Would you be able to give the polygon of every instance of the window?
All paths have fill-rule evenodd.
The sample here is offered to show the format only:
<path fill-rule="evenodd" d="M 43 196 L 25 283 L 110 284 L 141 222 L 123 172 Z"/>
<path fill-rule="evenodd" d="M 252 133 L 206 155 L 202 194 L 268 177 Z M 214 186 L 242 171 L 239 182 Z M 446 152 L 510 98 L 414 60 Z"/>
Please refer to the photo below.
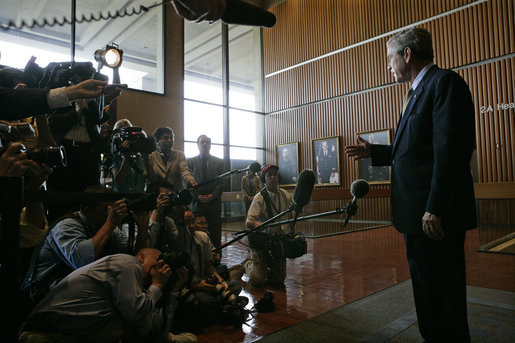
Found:
<path fill-rule="evenodd" d="M 79 23 L 75 24 L 75 54 L 74 61 L 81 62 L 91 61 L 96 69 L 98 64 L 94 59 L 94 52 L 98 49 L 105 49 L 107 44 L 115 43 L 124 51 L 122 65 L 120 69 L 120 82 L 128 84 L 130 88 L 160 93 L 164 93 L 163 10 L 163 6 L 149 7 L 154 4 L 155 0 L 143 0 L 126 8 L 119 2 L 108 2 L 97 0 L 77 1 L 76 16 L 79 22 L 84 14 L 85 18 L 107 16 L 108 12 L 114 13 L 125 10 L 129 13 L 140 10 L 140 5 L 148 6 L 150 10 L 128 16 Z M 72 62 L 71 46 L 72 42 L 72 24 L 28 28 L 19 26 L 22 20 L 30 25 L 34 19 L 41 24 L 45 20 L 52 22 L 54 17 L 60 21 L 71 18 L 71 2 L 61 0 L 52 0 L 37 2 L 27 2 L 15 0 L 2 1 L 2 11 L 0 15 L 0 23 L 5 27 L 9 21 L 16 22 L 17 28 L 12 27 L 8 30 L 0 30 L 0 64 L 23 69 L 30 57 L 35 55 L 37 64 L 41 67 L 45 67 L 51 62 Z M 112 79 L 112 69 L 105 67 L 100 72 Z"/>
<path fill-rule="evenodd" d="M 262 90 L 263 80 L 261 46 L 261 29 L 248 26 L 227 25 L 220 22 L 212 25 L 193 23 L 185 21 L 184 26 L 185 43 L 184 54 L 184 69 L 185 77 L 184 92 L 185 96 L 184 105 L 184 149 L 186 157 L 192 157 L 198 154 L 196 143 L 197 137 L 204 133 L 212 139 L 212 155 L 225 159 L 232 170 L 244 168 L 254 161 L 262 163 L 264 158 L 264 116 L 262 112 Z M 239 191 L 242 174 L 231 175 L 231 185 L 227 191 Z M 226 87 L 223 80 L 229 80 Z M 228 51 L 228 59 L 223 54 Z M 228 60 L 227 67 L 223 62 Z"/>

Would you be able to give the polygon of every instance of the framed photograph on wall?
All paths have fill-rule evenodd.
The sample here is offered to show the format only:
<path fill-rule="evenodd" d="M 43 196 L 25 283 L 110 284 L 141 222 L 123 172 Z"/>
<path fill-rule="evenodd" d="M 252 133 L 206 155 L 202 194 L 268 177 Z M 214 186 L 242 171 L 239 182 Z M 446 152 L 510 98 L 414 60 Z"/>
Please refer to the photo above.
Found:
<path fill-rule="evenodd" d="M 390 166 L 372 166 L 370 157 L 365 159 L 360 159 L 358 164 L 359 168 L 359 178 L 366 180 L 369 184 L 386 184 L 391 182 L 391 170 Z M 380 130 L 361 132 L 357 133 L 357 136 L 362 138 L 372 144 L 390 144 L 391 140 L 391 129 L 382 129 Z"/>
<path fill-rule="evenodd" d="M 298 142 L 288 143 L 284 144 L 276 145 L 276 158 L 277 164 L 279 168 L 279 185 L 284 186 L 292 186 L 296 185 L 299 172 L 298 153 Z"/>
<path fill-rule="evenodd" d="M 340 185 L 340 164 L 339 141 L 338 135 L 333 137 L 329 137 L 313 140 L 312 142 L 315 179 L 315 186 L 333 186 Z"/>

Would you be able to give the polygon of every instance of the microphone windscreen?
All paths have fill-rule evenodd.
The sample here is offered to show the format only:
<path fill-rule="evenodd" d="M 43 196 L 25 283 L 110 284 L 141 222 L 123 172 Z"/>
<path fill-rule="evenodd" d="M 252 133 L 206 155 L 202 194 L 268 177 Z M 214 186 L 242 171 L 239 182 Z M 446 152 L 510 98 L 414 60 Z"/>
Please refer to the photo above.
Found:
<path fill-rule="evenodd" d="M 369 186 L 368 182 L 362 179 L 357 179 L 359 180 L 356 180 L 352 183 L 350 188 L 350 192 L 353 196 L 357 198 L 361 198 L 365 196 L 369 191 Z"/>
<path fill-rule="evenodd" d="M 255 172 L 253 173 L 258 173 L 261 169 L 261 165 L 257 162 L 253 162 L 249 167 L 251 171 Z"/>
<path fill-rule="evenodd" d="M 265 10 L 242 1 L 234 0 L 226 0 L 226 10 L 220 19 L 227 24 L 231 24 L 255 26 L 266 27 L 270 28 L 274 26 L 276 22 L 276 18 L 274 14 Z"/>
<path fill-rule="evenodd" d="M 293 203 L 296 208 L 296 212 L 302 210 L 302 207 L 306 205 L 309 201 L 312 193 L 315 181 L 315 176 L 312 170 L 304 169 L 299 175 L 296 187 L 295 188 L 293 198 Z"/>

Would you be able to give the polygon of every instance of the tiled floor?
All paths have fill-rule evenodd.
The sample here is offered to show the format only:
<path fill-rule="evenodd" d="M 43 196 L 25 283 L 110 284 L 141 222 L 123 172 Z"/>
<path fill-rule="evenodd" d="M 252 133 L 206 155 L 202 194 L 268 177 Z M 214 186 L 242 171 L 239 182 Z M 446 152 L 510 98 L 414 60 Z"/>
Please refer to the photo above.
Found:
<path fill-rule="evenodd" d="M 287 261 L 287 277 L 284 288 L 257 289 L 245 282 L 242 294 L 250 298 L 249 308 L 263 296 L 268 289 L 274 293 L 275 311 L 270 313 L 258 313 L 240 328 L 217 325 L 205 329 L 198 337 L 200 343 L 235 342 L 249 342 L 257 338 L 312 317 L 326 312 L 337 307 L 364 297 L 409 278 L 409 273 L 407 265 L 402 237 L 396 230 L 390 227 L 308 240 L 308 253 L 300 258 Z M 515 256 L 511 255 L 477 252 L 478 244 L 478 230 L 472 230 L 467 233 L 466 247 L 467 261 L 467 281 L 469 285 L 515 291 Z M 229 265 L 240 263 L 249 255 L 249 249 L 238 241 L 223 249 L 223 262 Z M 231 232 L 224 232 L 223 239 L 229 242 L 233 237 Z M 247 275 L 242 280 L 248 281 Z M 241 242 L 247 242 L 245 237 Z"/>

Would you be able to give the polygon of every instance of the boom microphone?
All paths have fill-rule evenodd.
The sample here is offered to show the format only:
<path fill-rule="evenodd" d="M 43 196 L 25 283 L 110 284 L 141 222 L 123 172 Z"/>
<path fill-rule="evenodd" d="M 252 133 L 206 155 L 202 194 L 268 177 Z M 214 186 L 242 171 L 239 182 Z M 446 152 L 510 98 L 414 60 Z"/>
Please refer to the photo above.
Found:
<path fill-rule="evenodd" d="M 265 10 L 242 1 L 234 0 L 226 0 L 226 8 L 224 13 L 220 19 L 227 24 L 231 24 L 255 26 L 265 27 L 270 28 L 274 26 L 276 22 L 276 18 L 274 14 Z"/>
<path fill-rule="evenodd" d="M 293 200 L 293 206 L 296 213 L 301 212 L 304 206 L 309 202 L 313 189 L 315 181 L 315 176 L 312 170 L 304 169 L 299 175 L 296 187 L 294 191 Z"/>

